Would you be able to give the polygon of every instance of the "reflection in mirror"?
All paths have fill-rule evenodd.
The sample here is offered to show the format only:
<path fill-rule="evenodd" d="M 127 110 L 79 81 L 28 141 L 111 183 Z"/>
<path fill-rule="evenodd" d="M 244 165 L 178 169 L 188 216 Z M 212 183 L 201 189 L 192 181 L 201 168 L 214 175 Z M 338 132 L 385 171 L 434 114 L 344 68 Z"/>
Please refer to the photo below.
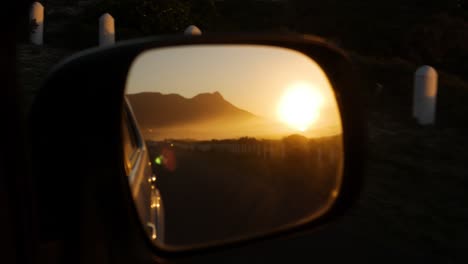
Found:
<path fill-rule="evenodd" d="M 144 139 L 152 172 L 136 171 L 129 179 L 134 198 L 145 228 L 152 223 L 165 239 L 154 239 L 166 245 L 189 247 L 263 233 L 321 215 L 330 207 L 337 195 L 342 175 L 343 153 L 341 120 L 333 89 L 326 75 L 317 63 L 304 54 L 285 48 L 257 45 L 191 45 L 150 50 L 138 56 L 130 69 L 126 89 L 126 98 L 131 118 L 135 120 L 135 127 Z M 144 193 L 144 189 L 157 191 L 159 211 L 152 214 L 151 199 L 155 199 L 150 192 Z"/>

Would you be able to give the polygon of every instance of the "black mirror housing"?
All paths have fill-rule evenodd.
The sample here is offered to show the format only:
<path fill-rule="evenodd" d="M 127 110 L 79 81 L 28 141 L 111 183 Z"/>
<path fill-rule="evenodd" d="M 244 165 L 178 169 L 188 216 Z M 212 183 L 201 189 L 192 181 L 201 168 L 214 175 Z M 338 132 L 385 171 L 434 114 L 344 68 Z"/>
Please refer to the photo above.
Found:
<path fill-rule="evenodd" d="M 89 49 L 73 56 L 54 68 L 41 89 L 31 111 L 31 133 L 34 175 L 37 185 L 41 241 L 63 241 L 67 254 L 77 255 L 85 262 L 107 259 L 113 261 L 146 262 L 155 258 L 168 259 L 206 253 L 312 229 L 325 224 L 344 214 L 357 200 L 362 187 L 366 133 L 362 100 L 355 68 L 346 54 L 323 39 L 304 35 L 246 35 L 207 34 L 200 36 L 162 36 L 123 42 L 110 47 Z M 330 210 L 319 218 L 246 239 L 241 239 L 227 243 L 213 244 L 181 251 L 175 249 L 154 247 L 146 237 L 138 219 L 123 167 L 121 135 L 117 132 L 121 128 L 124 93 L 128 71 L 135 58 L 142 52 L 151 48 L 181 46 L 199 44 L 259 44 L 293 49 L 313 58 L 326 73 L 335 91 L 342 120 L 344 151 L 344 173 L 338 198 Z"/>

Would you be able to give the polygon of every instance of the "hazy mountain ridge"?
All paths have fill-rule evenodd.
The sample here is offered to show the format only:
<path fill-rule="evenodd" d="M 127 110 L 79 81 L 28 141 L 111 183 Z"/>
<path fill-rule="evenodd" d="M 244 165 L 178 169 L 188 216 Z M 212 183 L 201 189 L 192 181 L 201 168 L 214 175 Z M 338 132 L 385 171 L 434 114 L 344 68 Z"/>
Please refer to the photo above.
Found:
<path fill-rule="evenodd" d="M 132 106 L 134 113 L 142 128 L 147 128 L 176 125 L 197 122 L 201 122 L 213 120 L 224 121 L 228 121 L 262 120 L 262 118 L 237 107 L 225 100 L 219 92 L 209 93 L 201 93 L 189 99 L 177 94 L 164 94 L 157 92 L 144 92 L 136 94 L 128 94 L 127 97 Z"/>
<path fill-rule="evenodd" d="M 201 93 L 191 98 L 186 98 L 178 94 L 163 94 L 159 92 L 145 92 L 134 94 L 128 94 L 127 98 L 132 106 L 135 116 L 145 136 L 153 139 L 172 138 L 190 138 L 200 140 L 235 138 L 247 136 L 260 138 L 279 139 L 298 132 L 285 124 L 276 120 L 272 120 L 256 115 L 231 104 L 219 92 L 209 93 Z M 320 137 L 339 134 L 341 129 L 337 127 L 328 128 L 324 127 L 312 127 L 306 132 L 307 137 Z"/>

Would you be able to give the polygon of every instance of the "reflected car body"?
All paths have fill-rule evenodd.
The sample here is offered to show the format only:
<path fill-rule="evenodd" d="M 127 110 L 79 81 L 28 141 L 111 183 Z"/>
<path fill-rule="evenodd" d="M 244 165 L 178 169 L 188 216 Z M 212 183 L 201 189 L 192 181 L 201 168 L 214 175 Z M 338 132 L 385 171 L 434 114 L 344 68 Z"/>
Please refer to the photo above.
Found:
<path fill-rule="evenodd" d="M 124 156 L 125 167 L 133 197 L 141 221 L 146 228 L 150 238 L 160 242 L 164 242 L 164 209 L 161 197 L 160 192 L 157 186 L 157 178 L 153 172 L 150 159 L 148 153 L 146 144 L 142 136 L 132 110 L 129 102 L 126 99 L 124 103 L 123 126 L 123 134 Z"/>

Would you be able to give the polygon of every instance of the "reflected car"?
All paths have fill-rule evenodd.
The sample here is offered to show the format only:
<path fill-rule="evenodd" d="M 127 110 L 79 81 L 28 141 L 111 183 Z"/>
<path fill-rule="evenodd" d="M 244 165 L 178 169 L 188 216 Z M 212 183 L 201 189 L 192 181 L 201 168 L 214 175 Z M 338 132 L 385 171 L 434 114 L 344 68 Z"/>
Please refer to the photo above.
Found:
<path fill-rule="evenodd" d="M 141 133 L 129 102 L 125 99 L 123 110 L 122 130 L 124 153 L 124 158 L 126 174 L 129 179 L 130 187 L 134 198 L 138 213 L 143 225 L 147 227 L 148 237 L 158 242 L 164 242 L 164 208 L 160 192 L 157 185 L 157 176 L 153 172 L 146 144 Z"/>

